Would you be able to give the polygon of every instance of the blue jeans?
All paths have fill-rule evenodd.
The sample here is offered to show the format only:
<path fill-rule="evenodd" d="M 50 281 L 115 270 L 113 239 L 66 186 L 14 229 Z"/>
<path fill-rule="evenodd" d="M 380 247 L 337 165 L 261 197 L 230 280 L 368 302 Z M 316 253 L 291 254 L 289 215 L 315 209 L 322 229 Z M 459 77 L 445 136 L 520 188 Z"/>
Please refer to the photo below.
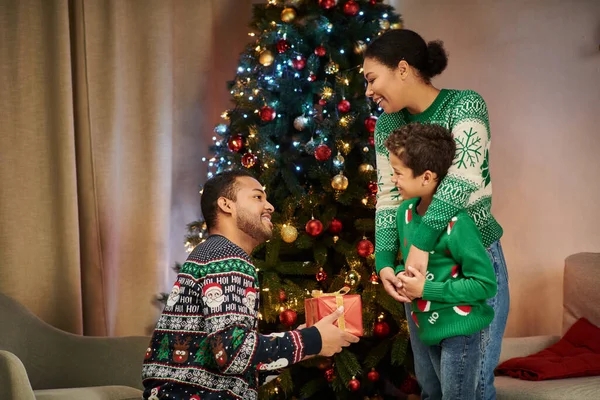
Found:
<path fill-rule="evenodd" d="M 495 318 L 490 325 L 479 333 L 481 349 L 478 366 L 474 365 L 466 372 L 478 377 L 476 396 L 476 400 L 492 400 L 496 398 L 496 391 L 494 385 L 494 370 L 498 363 L 500 355 L 501 345 L 508 314 L 510 299 L 508 288 L 508 278 L 506 265 L 500 241 L 495 241 L 487 250 L 495 270 L 498 288 L 496 296 L 488 300 L 488 304 L 495 310 Z M 441 364 L 434 365 L 431 355 L 431 346 L 424 345 L 418 337 L 417 328 L 412 318 L 407 318 L 409 328 L 411 343 L 415 361 L 415 370 L 422 392 L 422 400 L 434 400 L 455 398 L 441 391 L 446 387 L 443 381 L 444 376 L 437 372 L 442 370 Z M 405 304 L 406 316 L 410 316 L 410 304 Z M 451 381 L 456 378 L 448 377 Z"/>

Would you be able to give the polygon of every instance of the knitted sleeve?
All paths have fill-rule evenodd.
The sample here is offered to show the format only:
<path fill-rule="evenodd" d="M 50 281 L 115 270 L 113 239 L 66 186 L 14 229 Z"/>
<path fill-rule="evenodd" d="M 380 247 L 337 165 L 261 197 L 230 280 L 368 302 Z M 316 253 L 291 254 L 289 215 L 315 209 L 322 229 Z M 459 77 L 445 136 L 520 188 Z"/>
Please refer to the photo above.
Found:
<path fill-rule="evenodd" d="M 383 143 L 392 131 L 406 123 L 398 113 L 396 114 L 384 114 L 378 119 L 374 133 L 375 143 L 378 188 L 375 218 L 375 257 L 376 271 L 378 274 L 383 267 L 395 267 L 399 247 L 398 234 L 396 224 L 396 211 L 401 202 L 401 198 L 397 189 L 391 181 L 392 171 L 389 161 L 389 154 Z"/>
<path fill-rule="evenodd" d="M 279 369 L 300 361 L 307 355 L 317 354 L 321 349 L 321 339 L 318 330 L 314 327 L 267 335 L 260 335 L 256 329 L 256 321 L 258 310 L 258 286 L 253 266 L 244 260 L 218 260 L 205 266 L 205 271 L 210 271 L 198 284 L 197 290 L 202 294 L 202 305 L 210 351 L 219 370 L 226 374 L 244 374 L 248 369 L 269 370 Z"/>
<path fill-rule="evenodd" d="M 440 234 L 445 229 L 452 217 L 464 210 L 471 194 L 481 187 L 483 180 L 484 163 L 490 138 L 488 113 L 486 103 L 480 95 L 472 91 L 463 91 L 454 107 L 452 124 L 452 132 L 457 148 L 454 161 L 447 175 L 442 181 L 424 217 L 423 222 L 415 234 L 413 245 L 424 251 L 432 251 Z"/>
<path fill-rule="evenodd" d="M 445 233 L 449 235 L 448 246 L 451 256 L 458 263 L 454 266 L 448 265 L 452 277 L 445 281 L 437 282 L 426 280 L 422 298 L 427 300 L 452 304 L 466 304 L 491 298 L 496 294 L 497 284 L 494 270 L 485 248 L 482 243 L 481 236 L 474 222 L 469 215 L 463 212 L 453 219 Z"/>

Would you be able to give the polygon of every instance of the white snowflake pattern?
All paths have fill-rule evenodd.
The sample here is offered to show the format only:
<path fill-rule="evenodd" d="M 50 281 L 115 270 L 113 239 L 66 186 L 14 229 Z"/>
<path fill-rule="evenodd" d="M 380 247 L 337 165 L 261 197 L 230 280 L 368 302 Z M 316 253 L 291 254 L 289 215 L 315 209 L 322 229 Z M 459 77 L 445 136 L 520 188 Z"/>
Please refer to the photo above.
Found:
<path fill-rule="evenodd" d="M 185 380 L 185 379 L 187 375 L 187 370 L 185 369 L 177 369 L 173 374 L 173 378 L 179 380 Z"/>
<path fill-rule="evenodd" d="M 177 318 L 172 318 L 170 322 L 170 328 L 173 329 L 177 330 L 181 329 L 184 323 L 183 320 L 183 318 L 179 317 L 175 317 Z"/>
<path fill-rule="evenodd" d="M 187 318 L 184 325 L 184 330 L 193 331 L 194 331 L 198 330 L 199 326 L 199 318 L 197 317 L 189 317 L 191 318 Z"/>
<path fill-rule="evenodd" d="M 457 145 L 456 150 L 455 164 L 458 169 L 473 167 L 479 162 L 479 158 L 482 154 L 481 153 L 482 146 L 481 143 L 481 139 L 473 128 L 470 128 L 469 131 L 463 131 L 465 136 L 456 137 L 455 140 Z"/>

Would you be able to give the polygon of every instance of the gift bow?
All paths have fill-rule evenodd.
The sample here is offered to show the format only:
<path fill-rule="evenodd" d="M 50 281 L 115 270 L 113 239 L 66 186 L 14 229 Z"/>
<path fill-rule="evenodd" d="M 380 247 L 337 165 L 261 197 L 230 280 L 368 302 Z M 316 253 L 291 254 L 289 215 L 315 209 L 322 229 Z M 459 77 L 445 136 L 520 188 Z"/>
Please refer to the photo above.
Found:
<path fill-rule="evenodd" d="M 342 296 L 348 293 L 350 289 L 347 285 L 337 291 L 330 293 L 325 293 L 320 290 L 312 290 L 311 294 L 313 298 L 317 298 L 325 296 L 335 296 L 337 308 L 341 307 L 344 304 Z M 345 320 L 343 312 L 342 314 L 338 319 L 338 326 L 341 330 L 345 330 Z"/>

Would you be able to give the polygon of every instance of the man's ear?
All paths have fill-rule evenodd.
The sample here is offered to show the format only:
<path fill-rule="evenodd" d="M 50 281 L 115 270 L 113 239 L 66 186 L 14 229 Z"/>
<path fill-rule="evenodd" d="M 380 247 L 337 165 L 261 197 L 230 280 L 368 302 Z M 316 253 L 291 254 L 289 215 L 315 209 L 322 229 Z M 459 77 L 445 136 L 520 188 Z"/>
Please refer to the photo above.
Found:
<path fill-rule="evenodd" d="M 233 202 L 230 200 L 224 197 L 219 197 L 217 201 L 217 203 L 221 211 L 227 214 L 232 214 L 233 210 Z"/>

